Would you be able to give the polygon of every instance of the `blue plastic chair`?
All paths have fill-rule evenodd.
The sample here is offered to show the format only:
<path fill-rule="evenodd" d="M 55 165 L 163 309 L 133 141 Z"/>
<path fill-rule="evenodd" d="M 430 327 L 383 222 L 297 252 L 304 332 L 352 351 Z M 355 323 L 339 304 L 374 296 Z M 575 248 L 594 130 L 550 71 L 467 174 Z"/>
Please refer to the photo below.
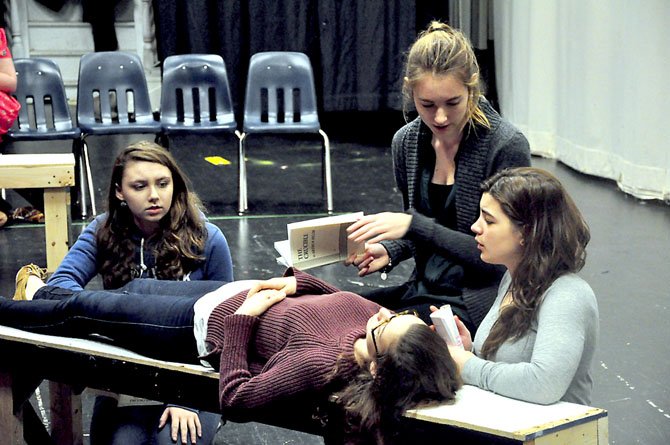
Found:
<path fill-rule="evenodd" d="M 225 64 L 222 57 L 216 54 L 182 54 L 178 55 L 168 56 L 163 62 L 163 72 L 170 70 L 178 66 L 185 61 L 197 61 L 209 64 Z"/>
<path fill-rule="evenodd" d="M 53 60 L 42 58 L 27 58 L 23 59 L 15 59 L 14 63 L 17 74 L 17 88 L 13 95 L 21 104 L 21 109 L 15 125 L 7 134 L 10 139 L 18 141 L 67 140 L 73 140 L 73 150 L 81 135 L 80 129 L 73 124 L 62 77 L 59 67 Z"/>
<path fill-rule="evenodd" d="M 79 146 L 81 133 L 80 129 L 73 124 L 60 69 L 54 61 L 44 58 L 19 58 L 14 60 L 17 77 L 17 87 L 13 95 L 21 105 L 19 115 L 14 125 L 6 135 L 8 139 L 18 142 L 25 141 L 41 141 L 72 140 L 72 152 L 77 156 L 80 151 Z"/>
<path fill-rule="evenodd" d="M 161 133 L 161 124 L 154 119 L 144 70 L 139 56 L 133 53 L 117 51 L 87 53 L 80 58 L 77 98 L 77 122 L 82 132 L 82 155 L 81 163 L 85 166 L 87 182 L 91 200 L 92 214 L 96 214 L 95 198 L 86 137 L 90 135 L 135 134 L 153 134 L 157 136 Z M 82 217 L 86 214 L 85 206 L 82 207 Z"/>
<path fill-rule="evenodd" d="M 166 57 L 164 64 L 161 92 L 161 123 L 163 135 L 182 133 L 205 133 L 209 134 L 226 133 L 237 133 L 237 128 L 225 64 L 221 56 L 210 54 L 186 54 Z M 164 136 L 164 146 L 169 142 Z"/>
<path fill-rule="evenodd" d="M 246 160 L 246 138 L 252 133 L 319 133 L 323 139 L 323 187 L 325 191 L 328 214 L 333 212 L 331 182 L 330 149 L 329 138 L 320 126 L 317 110 L 317 106 L 312 67 L 309 59 L 305 54 L 297 52 L 262 52 L 253 55 L 250 60 L 246 89 L 244 109 L 243 130 L 239 144 L 239 193 L 238 212 L 241 214 L 248 210 Z"/>

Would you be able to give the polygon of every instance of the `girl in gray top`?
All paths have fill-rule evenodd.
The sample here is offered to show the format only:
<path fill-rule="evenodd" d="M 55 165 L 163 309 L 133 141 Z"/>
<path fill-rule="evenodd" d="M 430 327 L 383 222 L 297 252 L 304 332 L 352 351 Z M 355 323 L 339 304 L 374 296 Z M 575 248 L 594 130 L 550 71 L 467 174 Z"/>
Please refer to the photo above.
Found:
<path fill-rule="evenodd" d="M 507 270 L 500 285 L 497 298 L 479 328 L 473 341 L 465 325 L 455 317 L 465 350 L 450 346 L 450 351 L 461 370 L 464 382 L 505 396 L 540 404 L 549 404 L 560 400 L 589 405 L 591 399 L 592 381 L 591 370 L 599 329 L 598 307 L 593 291 L 585 281 L 575 275 L 584 265 L 586 253 L 585 248 L 590 238 L 589 230 L 581 214 L 559 181 L 547 171 L 531 168 L 516 168 L 500 172 L 483 183 L 479 218 L 472 227 L 483 262 L 505 266 Z"/>

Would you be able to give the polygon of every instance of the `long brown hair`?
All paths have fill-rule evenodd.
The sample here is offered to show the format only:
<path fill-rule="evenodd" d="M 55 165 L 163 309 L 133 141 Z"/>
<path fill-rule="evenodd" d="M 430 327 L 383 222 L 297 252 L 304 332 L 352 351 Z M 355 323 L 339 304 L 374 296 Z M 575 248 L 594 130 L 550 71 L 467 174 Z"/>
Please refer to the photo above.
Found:
<path fill-rule="evenodd" d="M 422 404 L 453 401 L 457 390 L 462 386 L 462 381 L 456 365 L 450 354 L 445 342 L 432 330 L 427 326 L 417 324 L 410 327 L 402 337 L 381 356 L 376 358 L 376 371 L 374 377 L 366 366 L 357 376 L 345 373 L 346 386 L 335 394 L 338 404 L 344 408 L 347 422 L 347 428 L 362 435 L 370 434 L 378 444 L 392 442 L 398 431 L 400 418 L 406 410 Z"/>
<path fill-rule="evenodd" d="M 455 75 L 468 90 L 467 114 L 470 125 L 478 124 L 490 128 L 490 123 L 479 105 L 479 100 L 483 93 L 483 86 L 480 76 L 480 69 L 473 49 L 467 37 L 460 31 L 438 21 L 432 21 L 426 30 L 420 33 L 408 52 L 405 67 L 405 75 L 403 85 L 403 92 L 405 107 L 413 106 L 413 90 L 417 81 L 427 74 L 436 76 Z"/>
<path fill-rule="evenodd" d="M 156 261 L 156 278 L 175 280 L 195 269 L 202 260 L 207 237 L 207 231 L 202 213 L 202 204 L 196 194 L 191 191 L 190 182 L 171 154 L 157 143 L 142 141 L 128 146 L 120 152 L 115 161 L 112 171 L 107 200 L 108 216 L 104 224 L 99 227 L 96 234 L 97 247 L 101 261 L 99 269 L 105 289 L 119 288 L 133 278 L 133 272 L 136 268 L 135 259 L 135 252 L 137 245 L 132 236 L 136 229 L 132 214 L 127 206 L 122 206 L 115 192 L 117 184 L 121 184 L 126 165 L 131 162 L 140 161 L 156 163 L 167 167 L 172 174 L 173 194 L 170 210 L 161 220 L 159 231 L 150 238 Z"/>
<path fill-rule="evenodd" d="M 543 295 L 557 278 L 564 274 L 578 272 L 583 267 L 586 257 L 586 246 L 590 239 L 590 231 L 579 210 L 558 179 L 547 171 L 530 167 L 503 170 L 484 181 L 481 187 L 482 192 L 490 194 L 500 205 L 503 211 L 520 231 L 523 239 L 521 259 L 512 276 L 510 288 L 512 303 L 502 310 L 482 348 L 482 357 L 491 358 L 505 340 L 519 338 L 527 332 L 536 316 Z"/>

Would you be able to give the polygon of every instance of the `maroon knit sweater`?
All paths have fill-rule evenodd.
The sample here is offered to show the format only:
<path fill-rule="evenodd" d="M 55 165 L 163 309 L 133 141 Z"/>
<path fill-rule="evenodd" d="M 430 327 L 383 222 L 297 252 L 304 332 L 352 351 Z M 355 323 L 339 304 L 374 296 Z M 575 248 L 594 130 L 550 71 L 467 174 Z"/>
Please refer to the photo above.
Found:
<path fill-rule="evenodd" d="M 289 398 L 317 396 L 328 382 L 328 378 L 341 354 L 352 354 L 354 341 L 365 336 L 365 327 L 369 318 L 379 310 L 378 305 L 350 292 L 343 292 L 312 276 L 296 269 L 288 269 L 286 276 L 294 275 L 297 280 L 297 293 L 270 307 L 261 317 L 234 314 L 246 297 L 246 291 L 222 303 L 214 309 L 208 320 L 207 341 L 214 348 L 208 357 L 220 356 L 220 404 L 222 409 L 248 409 L 261 408 L 275 402 L 285 401 Z"/>

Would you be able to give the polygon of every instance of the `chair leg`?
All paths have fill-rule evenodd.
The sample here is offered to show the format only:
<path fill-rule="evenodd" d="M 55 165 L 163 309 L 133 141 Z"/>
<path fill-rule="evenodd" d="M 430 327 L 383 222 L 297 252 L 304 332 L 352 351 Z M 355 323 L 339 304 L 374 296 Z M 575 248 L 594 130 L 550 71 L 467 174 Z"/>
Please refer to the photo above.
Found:
<path fill-rule="evenodd" d="M 247 193 L 246 161 L 245 160 L 246 154 L 245 139 L 247 135 L 242 133 L 239 140 L 238 165 L 239 165 L 238 176 L 239 180 L 238 189 L 238 214 L 242 215 L 248 210 Z"/>
<path fill-rule="evenodd" d="M 87 195 L 86 184 L 85 165 L 84 165 L 86 161 L 83 152 L 83 147 L 85 143 L 83 137 L 79 142 L 76 153 L 76 157 L 78 161 L 78 183 L 77 185 L 79 190 L 80 208 L 81 218 L 86 220 L 87 214 Z"/>
<path fill-rule="evenodd" d="M 160 133 L 155 136 L 155 140 L 154 142 L 160 145 L 166 149 L 167 150 L 169 150 L 169 139 L 167 135 L 163 133 Z"/>
<path fill-rule="evenodd" d="M 320 129 L 319 132 L 322 136 L 324 141 L 323 156 L 323 168 L 324 186 L 326 194 L 327 208 L 328 215 L 333 213 L 332 183 L 331 166 L 330 150 L 330 146 L 329 139 L 327 135 L 324 131 Z"/>
<path fill-rule="evenodd" d="M 88 185 L 89 195 L 90 193 L 91 208 L 92 216 L 97 216 L 94 187 L 91 169 L 90 164 L 90 158 L 88 152 L 88 147 L 86 142 L 84 140 L 82 147 L 83 152 L 85 160 L 86 177 L 86 181 Z"/>

